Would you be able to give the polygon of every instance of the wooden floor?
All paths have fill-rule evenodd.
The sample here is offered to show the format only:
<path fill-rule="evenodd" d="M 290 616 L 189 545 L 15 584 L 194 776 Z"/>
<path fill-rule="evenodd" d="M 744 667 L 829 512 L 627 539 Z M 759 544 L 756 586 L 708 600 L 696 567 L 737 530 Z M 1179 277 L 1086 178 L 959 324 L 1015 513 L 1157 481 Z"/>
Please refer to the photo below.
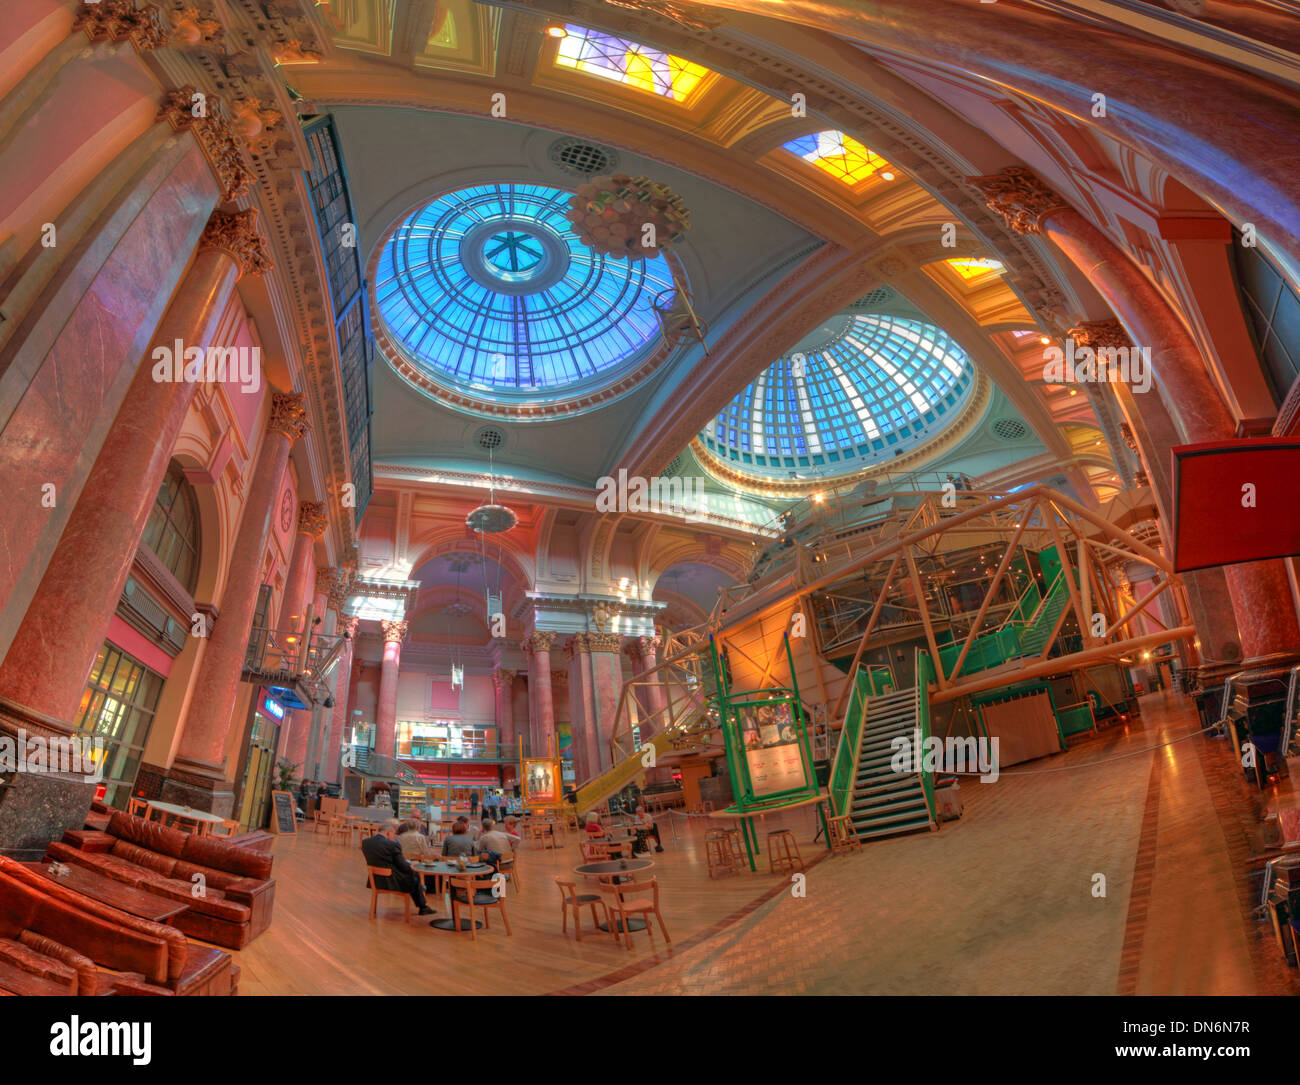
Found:
<path fill-rule="evenodd" d="M 239 955 L 244 994 L 625 994 L 786 993 L 1155 994 L 1300 993 L 1295 972 L 1282 965 L 1266 925 L 1253 923 L 1247 878 L 1261 808 L 1297 802 L 1288 783 L 1281 792 L 1257 793 L 1242 781 L 1226 742 L 1199 737 L 1158 745 L 1194 733 L 1198 726 L 1189 700 L 1159 693 L 1143 700 L 1143 720 L 1106 731 L 1063 754 L 1009 770 L 996 784 L 964 783 L 965 816 L 938 831 L 870 843 L 857 854 L 829 858 L 812 843 L 813 817 L 806 809 L 764 826 L 793 828 L 810 864 L 805 895 L 794 896 L 789 877 L 747 873 L 710 881 L 702 856 L 705 820 L 660 817 L 666 852 L 654 855 L 672 947 L 637 934 L 632 953 L 605 934 L 562 935 L 556 874 L 568 876 L 579 861 L 576 833 L 557 851 L 522 851 L 523 892 L 506 897 L 513 937 L 494 924 L 475 944 L 467 936 L 431 929 L 423 919 L 406 926 L 397 898 L 387 898 L 372 922 L 360 850 L 326 843 L 325 834 L 279 838 L 275 844 L 277 891 L 273 927 Z M 1093 893 L 1097 873 L 1105 875 L 1105 896 Z"/>

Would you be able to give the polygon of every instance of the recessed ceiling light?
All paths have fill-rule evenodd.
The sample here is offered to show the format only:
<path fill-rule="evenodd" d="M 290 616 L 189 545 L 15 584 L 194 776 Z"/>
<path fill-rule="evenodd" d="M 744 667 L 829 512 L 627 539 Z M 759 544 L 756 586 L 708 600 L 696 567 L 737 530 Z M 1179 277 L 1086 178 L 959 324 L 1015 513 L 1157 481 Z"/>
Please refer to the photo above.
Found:
<path fill-rule="evenodd" d="M 1051 343 L 1051 337 L 1044 335 L 1040 337 L 1040 343 L 1044 345 Z"/>
<path fill-rule="evenodd" d="M 887 181 L 891 181 L 896 178 L 893 172 L 887 171 L 883 171 L 880 175 L 882 179 Z"/>
<path fill-rule="evenodd" d="M 553 38 L 560 39 L 567 37 L 567 32 L 566 27 L 555 25 L 547 28 L 546 33 Z"/>

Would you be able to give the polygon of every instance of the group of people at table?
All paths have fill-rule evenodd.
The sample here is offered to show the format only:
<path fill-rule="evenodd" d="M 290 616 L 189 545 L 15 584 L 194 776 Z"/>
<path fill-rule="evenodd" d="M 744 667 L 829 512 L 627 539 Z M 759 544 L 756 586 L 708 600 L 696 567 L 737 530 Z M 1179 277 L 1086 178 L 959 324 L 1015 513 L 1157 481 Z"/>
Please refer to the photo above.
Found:
<path fill-rule="evenodd" d="M 375 876 L 376 887 L 409 893 L 421 916 L 437 914 L 428 904 L 423 876 L 410 864 L 434 858 L 435 848 L 420 821 L 389 819 L 380 825 L 378 833 L 362 841 L 361 846 L 368 866 L 389 869 L 388 877 Z M 521 840 L 516 816 L 508 815 L 503 822 L 485 818 L 473 825 L 464 815 L 458 818 L 441 844 L 441 857 L 452 860 L 480 861 L 496 873 L 503 858 L 512 854 Z M 632 822 L 639 844 L 653 837 L 658 853 L 663 851 L 658 827 L 643 806 L 638 806 Z M 587 815 L 584 829 L 588 840 L 600 840 L 608 834 L 595 811 Z"/>

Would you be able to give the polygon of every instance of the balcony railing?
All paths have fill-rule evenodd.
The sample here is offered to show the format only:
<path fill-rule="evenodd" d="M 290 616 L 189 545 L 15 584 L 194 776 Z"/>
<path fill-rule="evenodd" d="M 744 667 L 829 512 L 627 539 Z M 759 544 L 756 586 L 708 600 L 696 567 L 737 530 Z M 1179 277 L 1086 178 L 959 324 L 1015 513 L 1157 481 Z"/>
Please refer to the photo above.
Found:
<path fill-rule="evenodd" d="M 515 762 L 519 756 L 519 744 L 482 744 L 454 746 L 446 743 L 430 742 L 414 742 L 406 747 L 398 747 L 399 758 L 413 760 L 437 760 Z M 528 756 L 528 750 L 525 745 L 524 756 Z"/>

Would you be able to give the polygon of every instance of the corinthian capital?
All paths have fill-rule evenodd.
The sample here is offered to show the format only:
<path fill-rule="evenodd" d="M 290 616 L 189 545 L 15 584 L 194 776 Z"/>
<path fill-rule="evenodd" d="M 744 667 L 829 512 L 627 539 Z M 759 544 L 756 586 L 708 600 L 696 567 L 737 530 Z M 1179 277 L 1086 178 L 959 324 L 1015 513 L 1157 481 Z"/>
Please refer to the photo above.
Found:
<path fill-rule="evenodd" d="M 404 620 L 382 620 L 381 625 L 384 643 L 401 643 L 406 637 L 408 630 L 408 623 Z"/>
<path fill-rule="evenodd" d="M 259 227 L 257 209 L 250 209 L 233 213 L 217 211 L 212 214 L 199 241 L 199 249 L 213 249 L 226 253 L 239 265 L 241 277 L 247 274 L 262 276 L 274 266 L 268 252 L 266 240 Z"/>
<path fill-rule="evenodd" d="M 305 398 L 302 394 L 273 392 L 271 414 L 268 424 L 268 431 L 285 434 L 291 441 L 295 441 L 305 434 L 309 428 L 305 403 Z"/>
<path fill-rule="evenodd" d="M 537 652 L 549 652 L 559 634 L 553 631 L 534 631 L 531 635 L 520 642 L 521 647 L 526 653 L 531 654 Z"/>
<path fill-rule="evenodd" d="M 1022 167 L 1009 167 L 993 175 L 967 177 L 965 181 L 982 195 L 989 209 L 1002 216 L 1009 228 L 1020 234 L 1041 233 L 1043 219 L 1053 211 L 1070 210 L 1070 205 L 1030 170 Z"/>
<path fill-rule="evenodd" d="M 513 671 L 499 668 L 494 671 L 493 678 L 495 689 L 499 692 L 508 692 L 512 687 L 516 677 Z"/>
<path fill-rule="evenodd" d="M 638 636 L 627 638 L 623 646 L 623 651 L 632 659 L 636 660 L 653 658 L 661 645 L 661 638 L 657 636 Z"/>
<path fill-rule="evenodd" d="M 325 503 L 304 501 L 299 503 L 298 522 L 298 533 L 307 534 L 318 540 L 322 537 L 328 525 L 328 519 Z"/>
<path fill-rule="evenodd" d="M 140 52 L 156 50 L 167 43 L 169 29 L 158 8 L 150 3 L 137 8 L 135 0 L 100 0 L 100 2 L 81 4 L 74 19 L 73 31 L 84 30 L 91 42 L 130 40 L 133 46 Z"/>
<path fill-rule="evenodd" d="M 1131 340 L 1121 323 L 1117 320 L 1102 320 L 1098 321 L 1081 322 L 1070 329 L 1068 335 L 1076 344 L 1094 349 L 1127 347 L 1131 345 Z"/>
<path fill-rule="evenodd" d="M 224 201 L 232 201 L 244 195 L 254 180 L 254 176 L 245 159 L 242 146 L 227 116 L 223 102 L 219 97 L 201 92 L 190 84 L 169 93 L 159 107 L 156 120 L 166 120 L 175 131 L 192 131 L 221 189 Z"/>

